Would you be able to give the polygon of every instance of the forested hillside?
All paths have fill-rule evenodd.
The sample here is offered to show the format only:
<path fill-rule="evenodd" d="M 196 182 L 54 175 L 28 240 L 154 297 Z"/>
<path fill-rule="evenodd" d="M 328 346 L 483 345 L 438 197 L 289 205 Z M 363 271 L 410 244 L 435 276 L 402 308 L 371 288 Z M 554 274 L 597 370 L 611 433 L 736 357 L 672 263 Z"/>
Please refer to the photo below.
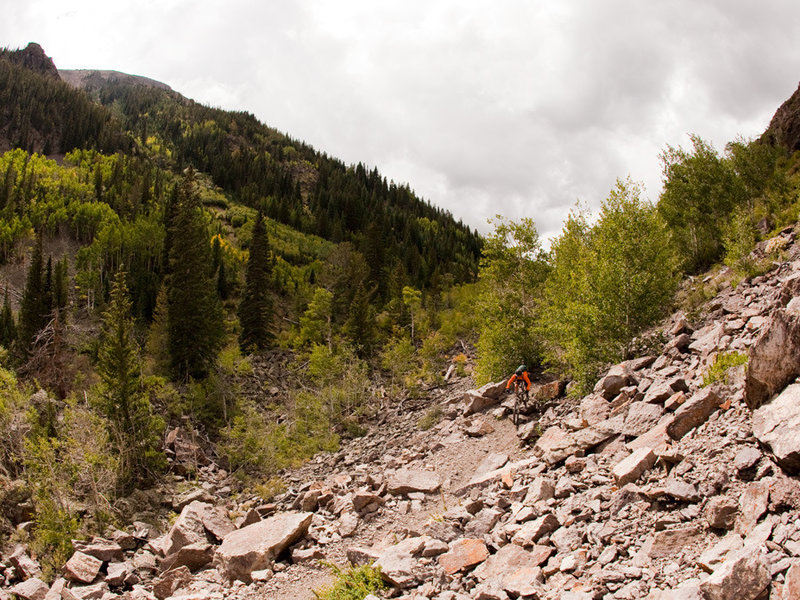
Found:
<path fill-rule="evenodd" d="M 144 489 L 178 466 L 162 442 L 168 429 L 205 441 L 207 450 L 247 488 L 266 499 L 282 486 L 280 471 L 365 430 L 366 421 L 411 398 L 421 402 L 450 375 L 497 382 L 522 362 L 577 391 L 589 388 L 607 365 L 647 352 L 664 341 L 652 326 L 677 306 L 691 319 L 699 304 L 716 293 L 714 271 L 727 269 L 734 285 L 767 269 L 782 248 L 754 256 L 755 245 L 798 219 L 798 157 L 774 140 L 732 142 L 721 153 L 695 135 L 690 149 L 667 147 L 662 154 L 664 189 L 656 203 L 646 198 L 638 182 L 620 179 L 594 216 L 578 204 L 546 252 L 533 221 L 496 220 L 494 232 L 485 240 L 447 213 L 416 196 L 408 185 L 389 182 L 373 167 L 347 165 L 259 122 L 250 114 L 210 108 L 142 80 L 91 75 L 78 90 L 61 81 L 40 47 L 0 52 L 0 289 L 4 297 L 0 320 L 0 425 L 13 433 L 3 446 L 0 464 L 4 481 L 18 480 L 26 519 L 34 521 L 33 546 L 57 569 L 74 537 L 99 529 L 118 514 L 132 490 Z M 422 428 L 438 419 L 433 407 Z"/>

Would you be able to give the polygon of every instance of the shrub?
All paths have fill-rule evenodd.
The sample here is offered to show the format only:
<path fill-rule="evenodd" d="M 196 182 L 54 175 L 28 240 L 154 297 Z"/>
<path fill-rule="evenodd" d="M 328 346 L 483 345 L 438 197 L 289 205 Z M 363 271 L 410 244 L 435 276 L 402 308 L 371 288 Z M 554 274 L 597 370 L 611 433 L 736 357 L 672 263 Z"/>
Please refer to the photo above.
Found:
<path fill-rule="evenodd" d="M 387 587 L 381 576 L 380 569 L 371 565 L 353 566 L 343 569 L 332 564 L 328 564 L 337 579 L 331 587 L 313 591 L 315 596 L 318 600 L 361 600 L 370 594 L 374 594 Z"/>
<path fill-rule="evenodd" d="M 729 370 L 736 367 L 747 364 L 748 360 L 747 354 L 732 351 L 730 352 L 724 352 L 717 355 L 713 364 L 704 378 L 703 383 L 703 388 L 713 383 L 720 381 L 726 384 L 729 384 L 728 373 Z"/>

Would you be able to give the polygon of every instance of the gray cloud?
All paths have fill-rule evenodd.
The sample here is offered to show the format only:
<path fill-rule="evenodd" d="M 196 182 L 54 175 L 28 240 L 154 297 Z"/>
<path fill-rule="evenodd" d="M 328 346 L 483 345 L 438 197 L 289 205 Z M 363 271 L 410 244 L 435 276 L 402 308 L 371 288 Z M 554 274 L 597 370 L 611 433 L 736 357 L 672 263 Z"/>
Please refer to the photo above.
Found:
<path fill-rule="evenodd" d="M 61 68 L 112 68 L 159 79 L 196 100 L 217 106 L 253 112 L 264 122 L 347 162 L 364 162 L 486 233 L 486 220 L 499 213 L 513 219 L 532 215 L 542 235 L 554 236 L 578 198 L 595 209 L 621 176 L 643 181 L 652 200 L 661 188 L 658 152 L 667 145 L 688 144 L 687 132 L 697 133 L 721 149 L 738 134 L 757 136 L 800 77 L 795 46 L 800 16 L 791 0 L 642 2 L 635 0 L 565 0 L 560 2 L 420 0 L 397 3 L 308 0 L 293 2 L 237 0 L 223 4 L 185 0 L 77 1 L 65 6 L 53 0 L 30 0 L 0 25 L 0 40 L 10 47 L 38 40 Z"/>

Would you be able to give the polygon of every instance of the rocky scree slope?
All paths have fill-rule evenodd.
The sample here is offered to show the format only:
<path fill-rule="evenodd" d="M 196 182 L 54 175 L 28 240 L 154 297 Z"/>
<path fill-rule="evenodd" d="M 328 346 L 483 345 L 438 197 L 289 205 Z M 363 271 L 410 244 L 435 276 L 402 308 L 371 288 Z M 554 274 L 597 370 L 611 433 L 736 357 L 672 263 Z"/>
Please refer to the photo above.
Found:
<path fill-rule="evenodd" d="M 800 599 L 800 357 L 800 248 L 792 228 L 759 245 L 756 253 L 779 256 L 770 272 L 732 287 L 710 278 L 707 284 L 722 286 L 695 323 L 676 313 L 663 327 L 668 340 L 660 354 L 638 358 L 612 367 L 587 397 L 556 397 L 564 391 L 558 382 L 536 386 L 541 408 L 518 431 L 509 422 L 502 381 L 472 391 L 464 379 L 436 391 L 430 400 L 441 408 L 440 422 L 425 432 L 416 426 L 429 404 L 394 406 L 366 437 L 346 443 L 338 453 L 319 456 L 285 477 L 291 487 L 271 503 L 235 494 L 236 484 L 180 429 L 166 439 L 176 467 L 198 465 L 201 484 L 174 496 L 155 490 L 154 498 L 181 514 L 171 525 L 146 524 L 143 512 L 127 531 L 111 530 L 106 538 L 78 543 L 60 578 L 49 586 L 38 577 L 38 566 L 21 545 L 3 558 L 5 590 L 25 600 L 213 598 L 313 598 L 312 589 L 330 579 L 318 560 L 379 564 L 389 587 L 385 594 L 402 599 L 476 600 L 703 599 Z M 704 380 L 720 353 L 748 353 L 749 364 L 728 371 L 726 380 L 704 386 Z"/>

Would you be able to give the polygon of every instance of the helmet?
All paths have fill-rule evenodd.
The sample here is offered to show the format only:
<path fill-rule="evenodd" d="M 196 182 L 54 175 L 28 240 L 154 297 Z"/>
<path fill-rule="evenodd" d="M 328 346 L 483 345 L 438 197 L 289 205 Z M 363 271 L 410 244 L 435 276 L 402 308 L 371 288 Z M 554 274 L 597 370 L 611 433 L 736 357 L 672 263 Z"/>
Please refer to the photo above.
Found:
<path fill-rule="evenodd" d="M 528 370 L 526 366 L 526 365 L 523 364 L 519 366 L 518 367 L 515 372 L 517 375 L 521 375 Z"/>

